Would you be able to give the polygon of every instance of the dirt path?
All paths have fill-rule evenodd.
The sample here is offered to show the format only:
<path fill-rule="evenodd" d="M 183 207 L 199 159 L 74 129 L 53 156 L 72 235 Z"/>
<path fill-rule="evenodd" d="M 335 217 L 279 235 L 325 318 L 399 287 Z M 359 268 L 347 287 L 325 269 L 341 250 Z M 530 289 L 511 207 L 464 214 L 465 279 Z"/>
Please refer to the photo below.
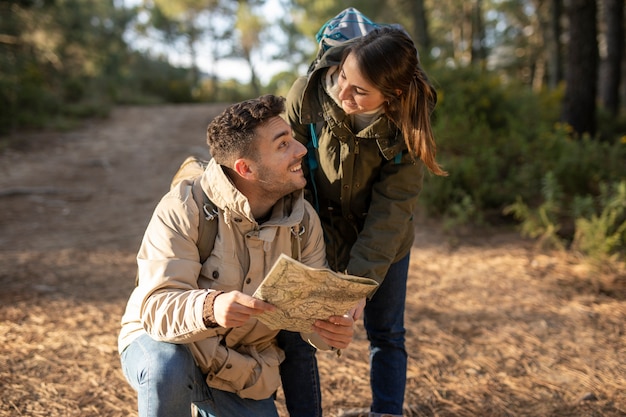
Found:
<path fill-rule="evenodd" d="M 203 135 L 209 119 L 224 107 L 219 104 L 117 108 L 110 119 L 93 122 L 73 132 L 29 135 L 29 147 L 0 154 L 0 416 L 135 416 L 135 396 L 121 376 L 116 349 L 117 325 L 134 280 L 134 256 L 150 215 L 179 163 L 189 154 L 207 155 Z M 431 222 L 421 219 L 413 253 L 406 314 L 409 367 L 406 416 L 626 416 L 626 271 L 616 270 L 600 273 L 563 254 L 537 254 L 530 244 L 509 233 L 481 231 L 451 238 Z M 357 339 L 341 358 L 319 353 L 326 416 L 335 416 L 345 409 L 364 407 L 369 403 L 367 345 L 360 325 Z M 282 397 L 279 391 L 278 407 L 284 417 Z"/>

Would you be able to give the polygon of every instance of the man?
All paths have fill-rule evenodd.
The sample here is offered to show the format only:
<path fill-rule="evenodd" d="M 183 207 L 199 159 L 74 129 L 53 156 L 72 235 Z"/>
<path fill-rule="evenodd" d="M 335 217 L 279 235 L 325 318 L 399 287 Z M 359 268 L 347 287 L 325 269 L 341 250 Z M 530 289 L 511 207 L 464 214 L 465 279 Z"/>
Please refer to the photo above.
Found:
<path fill-rule="evenodd" d="M 199 210 L 191 192 L 191 182 L 187 180 L 174 187 L 158 204 L 145 233 L 138 255 L 138 285 L 132 293 L 122 320 L 122 328 L 118 342 L 124 374 L 138 394 L 139 416 L 189 416 L 192 406 L 203 417 L 248 416 L 278 416 L 273 396 L 280 383 L 279 366 L 285 355 L 276 342 L 277 333 L 256 320 L 255 316 L 275 307 L 251 296 L 280 254 L 292 254 L 293 231 L 308 219 L 300 246 L 300 261 L 312 267 L 326 267 L 325 250 L 320 222 L 313 208 L 304 200 L 302 189 L 306 183 L 301 165 L 307 149 L 292 137 L 290 126 L 280 117 L 284 110 L 284 98 L 267 95 L 230 106 L 208 125 L 207 140 L 212 158 L 200 180 L 201 188 L 218 209 L 217 235 L 211 256 L 201 265 L 197 246 Z M 315 322 L 311 335 L 302 336 L 320 348 L 345 348 L 352 340 L 354 320 L 346 314 Z"/>

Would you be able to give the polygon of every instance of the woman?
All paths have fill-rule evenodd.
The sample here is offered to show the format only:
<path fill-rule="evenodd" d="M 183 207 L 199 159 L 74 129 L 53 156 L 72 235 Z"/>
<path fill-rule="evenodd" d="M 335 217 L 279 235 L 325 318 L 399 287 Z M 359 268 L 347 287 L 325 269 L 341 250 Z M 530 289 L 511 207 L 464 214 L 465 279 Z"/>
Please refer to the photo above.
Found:
<path fill-rule="evenodd" d="M 383 26 L 364 36 L 328 50 L 307 77 L 301 77 L 294 84 L 287 98 L 288 117 L 296 139 L 312 148 L 307 187 L 309 197 L 319 211 L 326 239 L 328 262 L 334 270 L 376 279 L 381 285 L 364 306 L 364 324 L 370 344 L 370 381 L 372 393 L 371 415 L 402 415 L 407 367 L 403 321 L 410 250 L 414 239 L 413 216 L 422 184 L 424 164 L 434 175 L 448 175 L 435 160 L 436 148 L 429 118 L 436 102 L 436 93 L 420 64 L 415 44 L 403 29 Z M 281 370 L 287 403 L 292 416 L 317 415 L 321 414 L 319 392 L 308 394 L 297 390 L 297 380 L 307 374 L 317 378 L 314 354 L 303 344 L 283 332 L 280 341 L 288 357 Z M 319 414 L 301 413 L 297 409 L 314 409 Z"/>

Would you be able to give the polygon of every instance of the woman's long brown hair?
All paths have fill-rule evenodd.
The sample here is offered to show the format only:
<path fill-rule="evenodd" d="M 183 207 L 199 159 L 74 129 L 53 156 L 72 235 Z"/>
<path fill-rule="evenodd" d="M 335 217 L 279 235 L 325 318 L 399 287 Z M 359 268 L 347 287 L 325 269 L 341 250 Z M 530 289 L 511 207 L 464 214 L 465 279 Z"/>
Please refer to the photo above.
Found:
<path fill-rule="evenodd" d="M 413 41 L 403 29 L 392 27 L 381 27 L 358 39 L 347 47 L 344 53 L 343 60 L 350 54 L 354 55 L 363 74 L 386 98 L 385 113 L 402 131 L 407 148 L 413 157 L 421 160 L 433 174 L 443 176 L 448 175 L 436 161 L 436 145 L 431 125 L 431 114 L 437 102 L 437 95 L 419 61 L 418 53 Z"/>

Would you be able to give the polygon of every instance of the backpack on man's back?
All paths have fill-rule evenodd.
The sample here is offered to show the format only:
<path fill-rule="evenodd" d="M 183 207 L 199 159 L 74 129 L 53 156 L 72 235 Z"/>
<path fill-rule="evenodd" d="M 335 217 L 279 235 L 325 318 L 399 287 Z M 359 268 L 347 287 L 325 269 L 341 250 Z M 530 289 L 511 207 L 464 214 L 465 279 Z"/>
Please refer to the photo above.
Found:
<path fill-rule="evenodd" d="M 171 189 L 185 179 L 193 180 L 191 187 L 192 194 L 198 206 L 200 214 L 198 240 L 197 244 L 200 257 L 200 262 L 204 263 L 212 251 L 217 234 L 218 226 L 217 222 L 218 216 L 218 212 L 216 206 L 211 202 L 206 194 L 201 188 L 200 179 L 208 164 L 208 161 L 195 156 L 189 156 L 182 163 L 173 177 L 170 186 Z"/>

